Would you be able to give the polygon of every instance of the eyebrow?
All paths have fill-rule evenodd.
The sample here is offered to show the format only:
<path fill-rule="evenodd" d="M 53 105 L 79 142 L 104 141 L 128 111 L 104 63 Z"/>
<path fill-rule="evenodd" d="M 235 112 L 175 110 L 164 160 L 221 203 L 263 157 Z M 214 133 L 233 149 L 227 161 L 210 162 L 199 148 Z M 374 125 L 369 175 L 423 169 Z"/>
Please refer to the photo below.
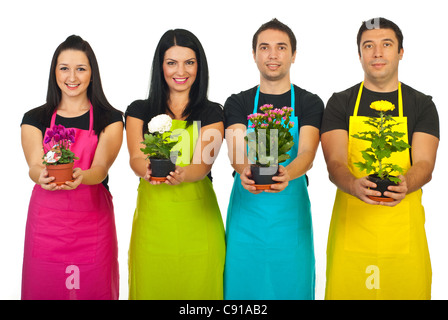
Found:
<path fill-rule="evenodd" d="M 194 57 L 190 58 L 185 60 L 185 61 L 198 60 Z M 164 59 L 167 60 L 176 61 L 177 63 L 177 60 L 172 58 L 168 58 L 170 57 Z"/>
<path fill-rule="evenodd" d="M 75 66 L 82 66 L 86 67 L 89 65 L 85 64 L 78 64 Z M 70 65 L 67 63 L 59 63 L 58 66 L 63 65 Z"/>
<path fill-rule="evenodd" d="M 279 45 L 288 46 L 288 44 L 284 42 L 278 42 L 280 43 L 276 43 L 275 45 Z M 271 44 L 267 43 L 263 43 L 265 42 L 261 43 L 258 45 L 258 47 L 266 45 L 270 46 L 269 45 Z"/>
<path fill-rule="evenodd" d="M 390 42 L 395 43 L 395 41 L 393 39 L 389 38 L 384 38 L 386 39 L 381 39 L 382 42 Z M 373 40 L 367 40 L 363 42 L 362 45 L 364 46 L 366 43 L 373 42 Z"/>

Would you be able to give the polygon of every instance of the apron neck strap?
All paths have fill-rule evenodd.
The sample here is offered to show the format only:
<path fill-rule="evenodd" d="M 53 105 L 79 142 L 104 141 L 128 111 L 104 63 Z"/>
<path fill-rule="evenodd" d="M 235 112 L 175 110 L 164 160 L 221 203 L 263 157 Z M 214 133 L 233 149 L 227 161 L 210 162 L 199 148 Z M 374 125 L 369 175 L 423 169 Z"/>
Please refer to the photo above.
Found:
<path fill-rule="evenodd" d="M 398 91 L 399 117 L 403 117 L 403 104 L 401 86 L 401 82 L 399 82 L 398 85 Z M 354 111 L 353 116 L 357 116 L 361 98 L 363 87 L 364 82 L 362 82 L 359 89 L 357 98 Z"/>
<path fill-rule="evenodd" d="M 92 132 L 93 130 L 94 117 L 93 116 L 93 107 L 91 103 L 92 102 L 88 102 L 90 103 L 89 118 L 89 132 Z M 55 121 L 57 113 L 57 108 L 56 108 L 53 113 L 50 124 L 50 128 L 51 128 L 55 125 Z"/>
<path fill-rule="evenodd" d="M 294 87 L 292 83 L 291 84 L 291 90 L 290 88 L 291 96 L 291 106 L 293 109 L 291 114 L 291 118 L 295 116 L 295 96 Z M 260 90 L 260 86 L 257 87 L 256 95 L 254 101 L 254 108 L 252 113 L 257 113 L 258 107 L 259 98 Z"/>

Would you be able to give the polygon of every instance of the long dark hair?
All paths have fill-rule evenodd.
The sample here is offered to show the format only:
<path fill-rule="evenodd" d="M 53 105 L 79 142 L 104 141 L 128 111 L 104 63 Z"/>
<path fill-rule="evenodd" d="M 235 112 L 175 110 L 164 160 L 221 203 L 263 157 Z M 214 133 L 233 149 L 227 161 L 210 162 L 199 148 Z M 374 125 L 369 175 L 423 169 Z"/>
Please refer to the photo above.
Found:
<path fill-rule="evenodd" d="M 198 70 L 196 78 L 189 92 L 189 101 L 183 112 L 182 116 L 188 121 L 197 120 L 202 109 L 208 100 L 207 95 L 209 78 L 207 61 L 205 53 L 201 44 L 197 37 L 189 31 L 182 29 L 168 30 L 161 38 L 155 52 L 152 65 L 152 71 L 150 89 L 148 100 L 149 107 L 152 111 L 151 114 L 158 114 L 167 113 L 173 115 L 168 105 L 169 89 L 164 77 L 163 70 L 163 64 L 165 53 L 168 49 L 174 46 L 178 46 L 190 48 L 195 52 L 198 65 Z"/>
<path fill-rule="evenodd" d="M 61 99 L 61 90 L 56 81 L 56 73 L 57 61 L 60 53 L 66 50 L 78 50 L 85 53 L 89 61 L 91 69 L 91 81 L 87 90 L 87 96 L 93 106 L 94 122 L 94 130 L 97 136 L 104 130 L 109 120 L 109 112 L 103 112 L 113 110 L 121 112 L 112 107 L 105 96 L 102 86 L 98 63 L 95 55 L 89 43 L 76 35 L 71 35 L 63 42 L 58 46 L 54 53 L 51 63 L 48 85 L 46 103 L 44 106 L 45 111 L 43 116 L 47 119 L 52 115 L 55 109 L 59 106 Z"/>

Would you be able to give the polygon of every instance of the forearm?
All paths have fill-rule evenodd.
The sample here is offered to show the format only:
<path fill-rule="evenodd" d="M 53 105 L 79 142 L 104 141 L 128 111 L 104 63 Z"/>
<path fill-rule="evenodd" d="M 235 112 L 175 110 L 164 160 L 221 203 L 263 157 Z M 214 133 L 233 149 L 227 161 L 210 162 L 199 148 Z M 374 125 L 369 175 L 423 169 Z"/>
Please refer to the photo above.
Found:
<path fill-rule="evenodd" d="M 82 178 L 82 184 L 89 185 L 95 185 L 100 183 L 106 178 L 108 173 L 108 169 L 103 166 L 94 166 L 96 167 L 91 167 L 90 169 L 82 171 L 83 180 Z"/>
<path fill-rule="evenodd" d="M 130 166 L 131 168 L 138 177 L 143 178 L 146 174 L 147 170 L 147 166 L 149 162 L 143 158 L 131 158 L 130 161 Z"/>
<path fill-rule="evenodd" d="M 412 155 L 413 163 L 405 175 L 406 182 L 408 189 L 407 193 L 411 193 L 421 188 L 432 179 L 432 173 L 434 169 L 439 141 L 437 137 L 428 134 L 417 132 L 413 134 L 412 151 Z"/>
<path fill-rule="evenodd" d="M 327 163 L 327 167 L 329 174 L 329 178 L 331 182 L 344 192 L 355 196 L 355 192 L 354 192 L 353 188 L 356 178 L 350 171 L 345 163 L 337 162 L 336 161 Z"/>
<path fill-rule="evenodd" d="M 191 164 L 185 167 L 184 166 L 185 173 L 185 177 L 184 182 L 195 182 L 201 180 L 207 176 L 207 175 L 210 171 L 212 166 L 211 165 L 201 164 Z"/>
<path fill-rule="evenodd" d="M 34 183 L 39 184 L 39 177 L 42 171 L 45 167 L 46 166 L 42 165 L 34 164 L 36 165 L 31 165 L 29 168 L 29 176 Z"/>
<path fill-rule="evenodd" d="M 422 161 L 413 165 L 412 165 L 405 175 L 408 190 L 407 192 L 408 194 L 416 191 L 420 189 L 427 183 L 432 180 L 432 174 L 434 167 L 431 163 Z"/>
<path fill-rule="evenodd" d="M 302 175 L 306 174 L 306 172 L 312 168 L 313 162 L 315 157 L 315 153 L 311 151 L 305 151 L 297 156 L 290 164 L 285 167 L 288 171 L 291 180 L 295 179 L 302 176 Z"/>

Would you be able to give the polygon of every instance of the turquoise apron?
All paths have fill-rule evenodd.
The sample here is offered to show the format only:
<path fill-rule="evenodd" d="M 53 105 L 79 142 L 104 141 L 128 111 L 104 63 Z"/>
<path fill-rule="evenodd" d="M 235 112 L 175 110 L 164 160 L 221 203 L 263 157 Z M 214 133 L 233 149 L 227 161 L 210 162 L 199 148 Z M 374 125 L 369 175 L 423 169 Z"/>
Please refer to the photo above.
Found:
<path fill-rule="evenodd" d="M 227 248 L 224 278 L 224 298 L 228 300 L 291 299 L 314 299 L 315 279 L 315 262 L 313 244 L 312 224 L 310 203 L 305 175 L 290 181 L 286 189 L 278 193 L 268 193 L 252 194 L 241 186 L 240 174 L 236 173 L 227 213 L 226 232 Z M 291 158 L 282 164 L 286 166 L 297 156 L 299 141 L 299 130 L 298 121 L 293 110 L 290 120 L 297 124 L 291 130 L 294 140 L 294 145 L 289 153 Z M 259 87 L 255 99 L 253 113 L 257 112 L 259 96 Z M 294 88 L 291 84 L 291 106 L 295 108 Z"/>

